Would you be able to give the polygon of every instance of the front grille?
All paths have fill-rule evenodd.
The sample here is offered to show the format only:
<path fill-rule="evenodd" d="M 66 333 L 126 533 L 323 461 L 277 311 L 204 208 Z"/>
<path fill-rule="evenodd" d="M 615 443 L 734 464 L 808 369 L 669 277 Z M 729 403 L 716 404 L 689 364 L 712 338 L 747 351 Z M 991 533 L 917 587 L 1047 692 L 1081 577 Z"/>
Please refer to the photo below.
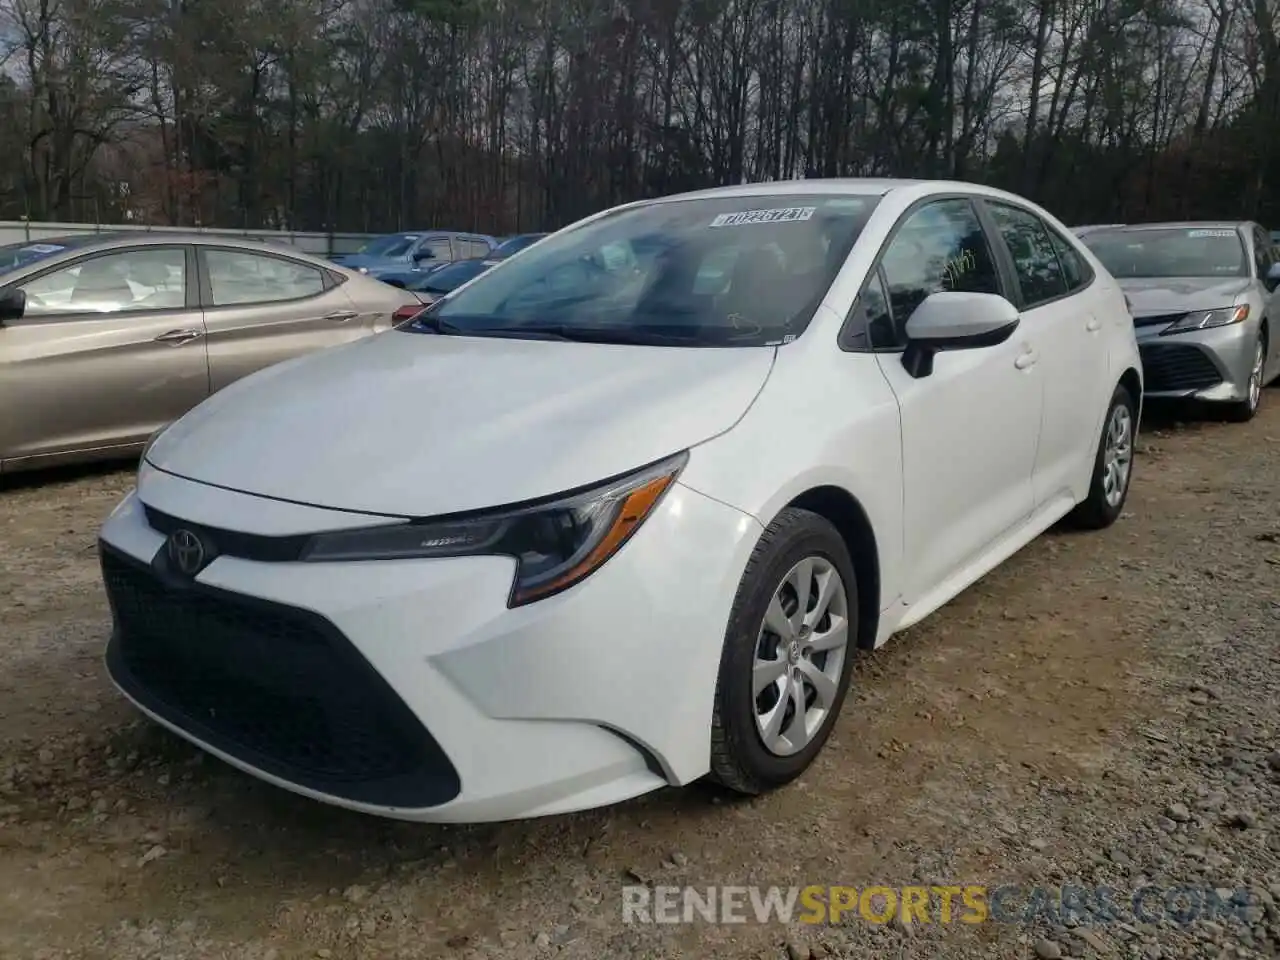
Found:
<path fill-rule="evenodd" d="M 143 504 L 144 514 L 149 526 L 156 531 L 167 536 L 183 528 L 199 535 L 209 557 L 221 555 L 230 556 L 262 562 L 290 562 L 299 560 L 309 540 L 309 535 L 266 536 L 210 527 L 178 519 L 147 504 Z"/>
<path fill-rule="evenodd" d="M 425 807 L 448 802 L 461 791 L 457 773 L 438 745 L 395 692 L 332 624 L 315 614 L 171 578 L 159 562 L 148 568 L 102 544 L 100 552 L 103 575 L 115 622 L 107 666 L 121 687 L 148 709 L 202 741 L 254 767 L 295 784 L 349 800 L 386 806 Z"/>
<path fill-rule="evenodd" d="M 1193 345 L 1157 343 L 1139 345 L 1144 371 L 1144 389 L 1149 392 L 1176 391 L 1199 391 L 1222 383 L 1221 375 L 1205 352 Z"/>

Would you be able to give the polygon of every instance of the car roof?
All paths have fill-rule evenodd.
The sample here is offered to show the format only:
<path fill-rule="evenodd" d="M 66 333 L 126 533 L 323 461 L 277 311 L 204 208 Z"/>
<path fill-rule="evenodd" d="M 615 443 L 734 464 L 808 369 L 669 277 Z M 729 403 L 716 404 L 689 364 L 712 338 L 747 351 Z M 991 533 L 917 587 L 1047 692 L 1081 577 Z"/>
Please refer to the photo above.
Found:
<path fill-rule="evenodd" d="M 817 193 L 882 196 L 892 190 L 916 186 L 934 181 L 904 179 L 860 178 L 817 178 L 813 179 L 774 181 L 715 187 L 657 198 L 650 202 L 659 202 L 699 198 L 768 196 Z M 971 188 L 977 185 L 964 184 L 964 188 Z M 935 181 L 941 185 L 945 181 Z"/>
<path fill-rule="evenodd" d="M 153 232 L 149 231 L 108 231 L 99 233 L 43 238 L 20 244 L 18 248 L 40 244 L 66 247 L 38 259 L 16 266 L 14 273 L 21 271 L 25 273 L 43 270 L 89 251 L 102 251 L 135 246 L 186 244 L 264 251 L 275 251 L 312 264 L 323 269 L 342 272 L 341 267 L 299 248 L 277 240 L 248 236 L 232 236 L 194 231 Z"/>
<path fill-rule="evenodd" d="M 649 205 L 699 199 L 803 196 L 807 195 L 884 197 L 899 191 L 915 193 L 920 200 L 935 195 L 963 195 L 981 197 L 1009 203 L 1036 206 L 1035 202 L 1013 193 L 977 183 L 937 179 L 884 178 L 812 178 L 797 180 L 774 181 L 717 187 L 626 204 L 622 208 L 637 208 Z"/>
<path fill-rule="evenodd" d="M 1176 229 L 1242 229 L 1251 226 L 1250 221 L 1236 220 L 1206 220 L 1204 221 L 1172 221 L 1117 225 L 1107 228 L 1125 231 L 1161 230 Z"/>

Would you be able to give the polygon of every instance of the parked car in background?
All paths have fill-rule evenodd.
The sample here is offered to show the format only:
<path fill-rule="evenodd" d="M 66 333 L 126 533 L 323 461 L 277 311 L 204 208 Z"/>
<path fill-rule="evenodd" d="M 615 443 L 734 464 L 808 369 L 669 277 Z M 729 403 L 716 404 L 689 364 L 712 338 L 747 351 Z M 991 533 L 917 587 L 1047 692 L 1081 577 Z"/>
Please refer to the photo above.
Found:
<path fill-rule="evenodd" d="M 137 484 L 101 530 L 101 567 L 115 622 L 106 660 L 115 684 L 148 715 L 220 758 L 275 784 L 336 805 L 406 819 L 463 823 L 539 816 L 598 806 L 706 776 L 751 795 L 796 779 L 820 752 L 844 704 L 854 656 L 924 618 L 1061 518 L 1099 529 L 1121 516 L 1129 485 L 1142 379 L 1133 326 L 1117 283 L 1061 222 L 1020 197 L 965 183 L 803 180 L 723 188 L 629 205 L 582 221 L 469 282 L 389 333 L 249 377 L 158 434 L 144 458 Z"/>
<path fill-rule="evenodd" d="M 498 244 L 494 238 L 481 234 L 444 231 L 413 231 L 379 237 L 371 241 L 357 253 L 331 257 L 332 262 L 348 268 L 383 279 L 389 277 L 403 279 L 456 260 L 488 257 Z"/>
<path fill-rule="evenodd" d="M 490 268 L 490 262 L 486 260 L 475 259 L 455 262 L 419 279 L 413 284 L 406 288 L 412 292 L 419 294 L 424 303 L 429 303 L 453 291 Z"/>
<path fill-rule="evenodd" d="M 1145 368 L 1147 396 L 1196 399 L 1221 405 L 1232 419 L 1245 422 L 1256 414 L 1265 385 L 1280 375 L 1280 342 L 1275 325 L 1280 316 L 1276 290 L 1280 282 L 1280 264 L 1268 233 L 1255 223 L 1222 221 L 1142 224 L 1092 231 L 1083 239 L 1121 285 L 1129 299 Z"/>
<path fill-rule="evenodd" d="M 531 233 L 513 236 L 503 239 L 487 258 L 489 265 L 493 265 L 530 246 L 549 235 L 545 233 Z"/>
<path fill-rule="evenodd" d="M 453 262 L 418 278 L 405 288 L 414 295 L 415 300 L 399 308 L 394 315 L 394 322 L 398 323 L 411 319 L 432 303 L 489 269 L 488 261 L 476 259 Z"/>
<path fill-rule="evenodd" d="M 394 311 L 405 302 L 406 293 L 295 250 L 255 240 L 176 234 L 119 233 L 56 238 L 0 252 L 0 396 L 0 470 L 6 472 L 55 464 L 136 454 L 154 432 L 238 378 L 284 359 L 361 338 L 390 327 Z"/>
<path fill-rule="evenodd" d="M 1077 237 L 1081 237 L 1093 231 L 1115 228 L 1124 224 L 1100 224 L 1098 225 L 1089 225 L 1079 226 L 1071 228 Z"/>

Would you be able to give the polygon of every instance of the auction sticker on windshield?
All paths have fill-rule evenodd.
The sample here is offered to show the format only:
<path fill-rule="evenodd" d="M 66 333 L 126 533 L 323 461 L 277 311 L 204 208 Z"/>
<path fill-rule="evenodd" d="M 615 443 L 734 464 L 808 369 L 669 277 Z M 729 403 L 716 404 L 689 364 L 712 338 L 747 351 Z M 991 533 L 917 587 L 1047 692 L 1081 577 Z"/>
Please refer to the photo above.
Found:
<path fill-rule="evenodd" d="M 33 244 L 33 245 L 23 248 L 21 252 L 28 252 L 42 254 L 51 254 L 65 249 L 63 246 L 50 244 Z"/>
<path fill-rule="evenodd" d="M 710 223 L 710 228 L 765 223 L 808 221 L 816 211 L 816 207 L 790 207 L 783 208 L 751 210 L 717 215 Z"/>
<path fill-rule="evenodd" d="M 1231 230 L 1215 229 L 1199 229 L 1188 231 L 1188 238 L 1228 238 L 1234 236 L 1235 232 Z"/>

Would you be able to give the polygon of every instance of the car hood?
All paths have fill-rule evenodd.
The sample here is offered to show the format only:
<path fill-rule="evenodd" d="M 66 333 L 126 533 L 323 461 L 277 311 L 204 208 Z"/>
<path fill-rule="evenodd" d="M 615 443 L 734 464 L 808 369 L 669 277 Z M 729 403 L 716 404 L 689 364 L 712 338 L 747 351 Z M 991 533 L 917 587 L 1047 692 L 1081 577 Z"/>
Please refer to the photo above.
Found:
<path fill-rule="evenodd" d="M 1131 304 L 1133 316 L 1171 314 L 1233 305 L 1237 296 L 1249 289 L 1252 283 L 1249 278 L 1130 278 L 1117 280 Z"/>
<path fill-rule="evenodd" d="M 152 445 L 146 459 L 157 468 L 186 478 L 252 494 L 335 509 L 399 516 L 430 516 L 500 506 L 560 493 L 620 475 L 711 438 L 735 425 L 767 380 L 776 350 L 769 348 L 682 348 L 457 337 L 392 331 L 347 345 L 284 362 L 227 386 L 168 428 Z"/>

